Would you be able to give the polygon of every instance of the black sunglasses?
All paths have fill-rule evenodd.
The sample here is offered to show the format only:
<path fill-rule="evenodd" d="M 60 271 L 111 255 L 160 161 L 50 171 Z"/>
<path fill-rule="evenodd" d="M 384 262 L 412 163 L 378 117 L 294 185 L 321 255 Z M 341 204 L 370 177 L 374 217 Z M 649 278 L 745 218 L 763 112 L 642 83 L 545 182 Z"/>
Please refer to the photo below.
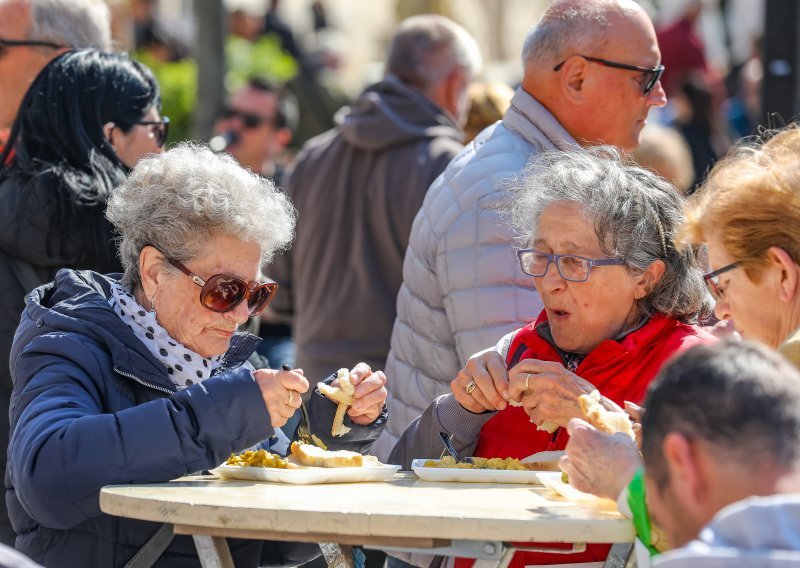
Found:
<path fill-rule="evenodd" d="M 273 121 L 253 113 L 242 111 L 228 107 L 222 113 L 223 118 L 227 119 L 238 118 L 241 120 L 242 124 L 245 129 L 252 129 L 257 128 L 266 123 L 270 123 Z"/>
<path fill-rule="evenodd" d="M 658 83 L 665 69 L 665 65 L 661 65 L 651 68 L 615 62 L 599 58 L 577 54 L 576 56 L 584 59 L 588 61 L 612 68 L 641 72 L 644 79 L 642 83 L 643 93 L 645 96 L 649 95 Z M 566 61 L 566 58 L 552 69 L 557 72 L 562 68 Z"/>
<path fill-rule="evenodd" d="M 4 56 L 7 49 L 11 47 L 33 46 L 48 47 L 56 49 L 66 48 L 70 46 L 58 44 L 53 42 L 37 40 L 12 40 L 0 38 L 0 57 Z"/>
<path fill-rule="evenodd" d="M 251 317 L 259 315 L 273 299 L 279 285 L 273 281 L 255 284 L 252 288 L 242 279 L 232 276 L 220 274 L 214 275 L 205 280 L 191 272 L 185 265 L 174 259 L 167 258 L 168 262 L 186 275 L 197 285 L 201 287 L 200 301 L 203 306 L 212 311 L 222 313 L 234 310 L 242 301 L 247 300 L 248 310 Z"/>
<path fill-rule="evenodd" d="M 134 124 L 153 126 L 152 132 L 157 143 L 158 147 L 163 147 L 167 138 L 169 130 L 170 119 L 167 117 L 163 117 L 158 121 L 138 121 Z"/>

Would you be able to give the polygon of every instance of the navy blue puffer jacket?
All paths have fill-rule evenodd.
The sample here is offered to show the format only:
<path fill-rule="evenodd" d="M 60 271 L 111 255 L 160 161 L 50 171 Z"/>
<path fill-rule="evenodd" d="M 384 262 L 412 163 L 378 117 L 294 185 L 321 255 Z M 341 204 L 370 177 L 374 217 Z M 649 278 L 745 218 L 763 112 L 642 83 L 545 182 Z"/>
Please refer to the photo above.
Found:
<path fill-rule="evenodd" d="M 12 431 L 6 477 L 6 498 L 19 550 L 49 568 L 74 567 L 122 567 L 159 528 L 158 524 L 109 516 L 100 512 L 98 496 L 104 485 L 161 482 L 217 466 L 231 454 L 267 440 L 275 434 L 258 387 L 246 362 L 258 339 L 244 335 L 235 337 L 220 372 L 206 381 L 176 392 L 164 369 L 108 305 L 111 278 L 87 271 L 61 270 L 54 282 L 31 292 L 14 340 L 10 362 L 14 385 L 10 414 Z M 308 544 L 230 540 L 234 562 L 238 568 L 299 563 L 320 554 L 318 546 Z M 192 538 L 178 535 L 155 566 L 180 568 L 200 566 Z M 325 439 L 332 447 L 366 451 L 382 429 L 385 416 L 372 425 L 354 428 L 344 442 Z M 316 392 L 308 403 L 314 432 L 329 431 L 336 406 Z"/>

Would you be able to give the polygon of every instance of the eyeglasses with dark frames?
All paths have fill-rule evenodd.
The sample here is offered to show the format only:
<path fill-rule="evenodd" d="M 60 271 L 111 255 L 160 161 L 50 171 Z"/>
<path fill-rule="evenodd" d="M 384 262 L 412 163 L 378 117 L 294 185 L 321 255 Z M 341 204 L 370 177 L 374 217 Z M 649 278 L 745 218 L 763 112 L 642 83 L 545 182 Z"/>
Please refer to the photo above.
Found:
<path fill-rule="evenodd" d="M 245 129 L 252 129 L 257 128 L 265 124 L 273 124 L 274 120 L 251 113 L 228 107 L 223 111 L 222 115 L 224 119 L 240 118 L 242 125 Z"/>
<path fill-rule="evenodd" d="M 7 49 L 13 47 L 49 47 L 55 49 L 68 48 L 69 46 L 47 41 L 39 40 L 13 40 L 0 38 L 0 57 L 4 56 Z"/>
<path fill-rule="evenodd" d="M 600 58 L 576 54 L 575 56 L 580 57 L 588 61 L 608 67 L 613 68 L 641 72 L 643 79 L 642 84 L 643 94 L 646 96 L 650 94 L 660 80 L 665 68 L 664 64 L 651 68 L 626 64 L 607 60 Z M 553 71 L 558 72 L 566 62 L 566 59 L 554 67 Z"/>
<path fill-rule="evenodd" d="M 517 254 L 522 271 L 526 274 L 536 277 L 543 277 L 552 263 L 555 263 L 559 274 L 563 279 L 573 282 L 584 282 L 588 280 L 592 268 L 605 266 L 622 265 L 626 263 L 621 259 L 616 258 L 608 259 L 594 259 L 577 255 L 565 254 L 554 254 L 546 253 L 532 249 L 517 249 Z"/>
<path fill-rule="evenodd" d="M 704 280 L 709 291 L 712 296 L 716 301 L 720 301 L 724 296 L 725 290 L 720 286 L 719 277 L 723 274 L 739 267 L 739 263 L 734 262 L 708 274 L 704 275 Z"/>
<path fill-rule="evenodd" d="M 158 147 L 163 147 L 166 141 L 168 135 L 170 120 L 168 117 L 164 116 L 159 121 L 138 121 L 134 124 L 153 126 L 152 132 Z"/>
<path fill-rule="evenodd" d="M 242 279 L 232 276 L 221 274 L 213 275 L 207 281 L 195 274 L 179 261 L 165 257 L 168 262 L 191 279 L 197 286 L 201 287 L 200 301 L 203 306 L 212 311 L 222 313 L 232 311 L 243 301 L 247 301 L 249 315 L 253 317 L 259 315 L 267 306 L 274 297 L 279 285 L 273 281 L 258 283 L 251 287 Z"/>

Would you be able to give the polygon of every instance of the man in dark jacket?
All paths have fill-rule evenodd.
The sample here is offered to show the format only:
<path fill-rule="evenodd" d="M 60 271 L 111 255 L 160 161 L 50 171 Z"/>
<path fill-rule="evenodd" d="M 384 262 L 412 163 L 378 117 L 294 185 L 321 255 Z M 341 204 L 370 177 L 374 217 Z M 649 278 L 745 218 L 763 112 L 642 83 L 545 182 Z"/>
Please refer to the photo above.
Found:
<path fill-rule="evenodd" d="M 384 80 L 366 89 L 353 107 L 342 108 L 336 116 L 337 126 L 306 143 L 289 178 L 288 187 L 299 215 L 296 239 L 291 251 L 276 262 L 270 275 L 281 284 L 283 297 L 271 306 L 277 311 L 293 309 L 297 364 L 310 376 L 327 373 L 356 358 L 379 370 L 385 364 L 395 312 L 396 296 L 402 280 L 403 260 L 411 225 L 429 186 L 461 148 L 462 128 L 468 109 L 467 85 L 481 63 L 477 45 L 465 30 L 444 17 L 425 15 L 404 20 L 390 46 Z"/>

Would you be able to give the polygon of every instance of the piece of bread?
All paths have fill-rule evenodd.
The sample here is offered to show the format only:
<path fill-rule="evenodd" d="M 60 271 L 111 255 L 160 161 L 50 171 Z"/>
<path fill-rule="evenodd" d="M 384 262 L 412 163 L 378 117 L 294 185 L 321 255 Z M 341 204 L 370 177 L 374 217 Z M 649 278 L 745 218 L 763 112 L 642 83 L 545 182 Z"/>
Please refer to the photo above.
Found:
<path fill-rule="evenodd" d="M 318 383 L 317 387 L 321 393 L 337 401 L 338 405 L 332 426 L 331 434 L 334 436 L 343 436 L 352 429 L 344 425 L 344 419 L 347 409 L 351 405 L 354 398 L 354 386 L 350 381 L 350 375 L 348 369 L 342 368 L 337 371 L 337 378 L 339 386 L 332 387 L 322 382 Z"/>
<path fill-rule="evenodd" d="M 578 399 L 585 420 L 597 429 L 607 433 L 612 433 L 621 432 L 627 435 L 635 442 L 635 437 L 630 418 L 624 411 L 612 411 L 607 409 L 601 404 L 600 399 L 599 391 L 594 391 L 590 394 L 586 395 L 581 395 Z"/>
<path fill-rule="evenodd" d="M 296 442 L 291 443 L 291 454 L 302 464 L 308 466 L 329 468 L 352 467 L 362 467 L 364 464 L 364 456 L 356 452 L 348 451 L 344 450 L 334 451 L 325 450 L 313 445 Z"/>

